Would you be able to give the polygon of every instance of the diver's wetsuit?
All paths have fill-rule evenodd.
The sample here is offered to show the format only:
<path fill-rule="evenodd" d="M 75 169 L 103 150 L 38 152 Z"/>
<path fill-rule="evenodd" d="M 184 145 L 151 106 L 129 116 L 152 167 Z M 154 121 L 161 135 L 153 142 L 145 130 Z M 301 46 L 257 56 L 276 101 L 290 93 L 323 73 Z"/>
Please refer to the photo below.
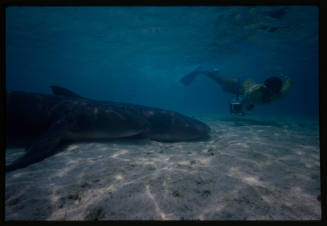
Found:
<path fill-rule="evenodd" d="M 202 74 L 207 76 L 215 81 L 222 87 L 223 91 L 235 94 L 241 95 L 250 102 L 254 104 L 266 104 L 281 99 L 286 96 L 289 91 L 291 87 L 291 80 L 287 79 L 282 85 L 280 92 L 274 94 L 270 93 L 268 89 L 262 84 L 256 83 L 253 79 L 240 80 L 236 78 L 224 77 L 220 75 L 218 70 L 206 70 L 196 69 L 196 70 L 188 74 L 181 79 L 180 81 L 186 85 L 190 84 L 197 75 Z"/>

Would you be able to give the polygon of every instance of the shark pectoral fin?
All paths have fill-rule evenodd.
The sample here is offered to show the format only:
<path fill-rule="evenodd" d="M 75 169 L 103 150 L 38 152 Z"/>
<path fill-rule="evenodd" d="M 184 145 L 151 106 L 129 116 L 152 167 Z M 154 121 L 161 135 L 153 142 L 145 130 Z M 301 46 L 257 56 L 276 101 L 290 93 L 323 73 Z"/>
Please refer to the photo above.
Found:
<path fill-rule="evenodd" d="M 41 161 L 46 158 L 56 153 L 56 148 L 60 143 L 72 129 L 76 123 L 74 121 L 64 120 L 59 120 L 50 126 L 50 127 L 45 134 L 44 134 L 34 143 L 27 149 L 25 154 L 20 158 L 14 161 L 13 163 L 6 167 L 6 172 L 12 171 L 21 168 L 23 168 L 31 164 Z"/>

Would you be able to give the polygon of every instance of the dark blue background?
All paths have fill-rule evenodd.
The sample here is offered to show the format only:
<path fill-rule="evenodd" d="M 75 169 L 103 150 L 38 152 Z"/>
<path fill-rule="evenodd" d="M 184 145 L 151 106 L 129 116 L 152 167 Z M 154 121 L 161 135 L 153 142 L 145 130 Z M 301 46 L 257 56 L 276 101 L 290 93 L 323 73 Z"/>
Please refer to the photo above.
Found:
<path fill-rule="evenodd" d="M 164 108 L 191 115 L 228 115 L 228 104 L 233 95 L 223 92 L 219 86 L 209 79 L 198 77 L 191 86 L 185 87 L 179 82 L 180 78 L 200 65 L 220 68 L 222 75 L 233 77 L 252 78 L 262 83 L 268 76 L 278 76 L 283 74 L 292 78 L 294 83 L 293 89 L 285 99 L 270 105 L 256 106 L 254 116 L 266 116 L 318 120 L 318 8 L 314 6 L 253 7 L 231 6 L 229 7 L 10 7 L 6 9 L 6 82 L 7 90 L 21 90 L 46 93 L 50 93 L 49 85 L 59 85 L 70 89 L 82 95 L 90 98 L 128 102 Z"/>

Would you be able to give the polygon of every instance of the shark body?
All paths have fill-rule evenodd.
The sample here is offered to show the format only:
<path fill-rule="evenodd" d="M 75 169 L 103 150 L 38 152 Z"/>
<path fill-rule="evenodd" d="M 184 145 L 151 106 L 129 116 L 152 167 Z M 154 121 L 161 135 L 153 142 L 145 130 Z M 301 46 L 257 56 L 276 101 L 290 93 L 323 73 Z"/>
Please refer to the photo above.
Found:
<path fill-rule="evenodd" d="M 176 112 L 150 107 L 126 103 L 107 101 L 98 101 L 84 98 L 67 89 L 56 86 L 51 86 L 53 95 L 15 91 L 6 93 L 6 131 L 7 147 L 14 145 L 26 147 L 24 155 L 6 167 L 6 172 L 26 167 L 31 164 L 36 163 L 56 153 L 60 144 L 64 142 L 69 142 L 93 140 L 106 140 L 131 137 L 136 138 L 170 142 L 200 140 L 209 138 L 210 128 L 202 122 Z"/>

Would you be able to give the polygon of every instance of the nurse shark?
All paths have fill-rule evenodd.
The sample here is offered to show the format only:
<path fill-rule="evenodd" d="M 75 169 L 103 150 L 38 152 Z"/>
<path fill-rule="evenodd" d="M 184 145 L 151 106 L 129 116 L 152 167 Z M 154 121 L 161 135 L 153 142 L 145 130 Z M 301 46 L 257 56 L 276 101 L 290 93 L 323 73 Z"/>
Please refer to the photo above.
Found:
<path fill-rule="evenodd" d="M 69 142 L 97 140 L 110 140 L 120 138 L 133 138 L 148 139 L 165 142 L 192 141 L 203 140 L 209 138 L 210 128 L 202 122 L 173 111 L 133 104 L 108 101 L 100 101 L 84 98 L 69 90 L 58 86 L 50 86 L 54 95 L 14 91 L 6 93 L 6 137 L 7 147 L 14 146 L 25 146 L 25 154 L 6 167 L 6 172 L 12 171 L 38 162 L 58 152 L 59 150 L 58 146 L 65 142 Z"/>

